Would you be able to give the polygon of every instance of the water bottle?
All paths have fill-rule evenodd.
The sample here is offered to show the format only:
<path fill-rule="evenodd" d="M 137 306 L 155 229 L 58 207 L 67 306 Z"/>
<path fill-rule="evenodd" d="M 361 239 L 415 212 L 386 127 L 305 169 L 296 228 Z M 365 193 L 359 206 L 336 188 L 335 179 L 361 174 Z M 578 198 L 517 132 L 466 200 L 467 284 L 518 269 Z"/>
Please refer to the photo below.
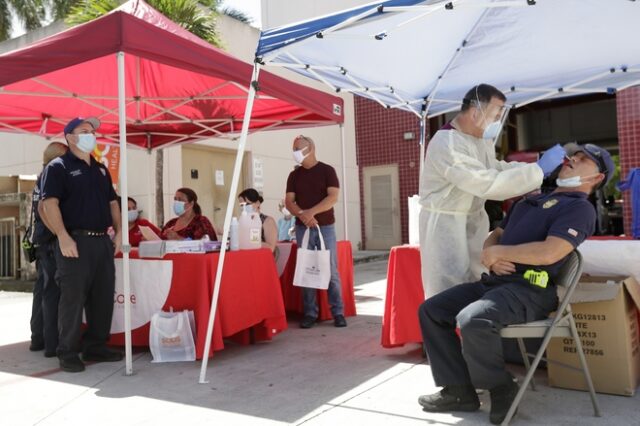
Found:
<path fill-rule="evenodd" d="M 262 247 L 262 222 L 258 213 L 250 213 L 251 222 L 251 226 L 249 236 L 249 241 L 250 245 L 249 249 L 258 249 Z"/>
<path fill-rule="evenodd" d="M 239 223 L 237 217 L 233 217 L 230 226 L 230 246 L 229 246 L 231 251 L 235 251 L 239 250 Z"/>
<path fill-rule="evenodd" d="M 242 250 L 248 248 L 249 236 L 250 223 L 250 219 L 244 208 L 241 211 L 238 223 L 239 224 L 238 229 L 238 235 L 239 249 Z"/>
<path fill-rule="evenodd" d="M 262 226 L 258 213 L 252 213 L 250 214 L 243 210 L 240 216 L 239 223 L 239 246 L 240 250 L 257 249 L 261 247 L 261 232 Z"/>

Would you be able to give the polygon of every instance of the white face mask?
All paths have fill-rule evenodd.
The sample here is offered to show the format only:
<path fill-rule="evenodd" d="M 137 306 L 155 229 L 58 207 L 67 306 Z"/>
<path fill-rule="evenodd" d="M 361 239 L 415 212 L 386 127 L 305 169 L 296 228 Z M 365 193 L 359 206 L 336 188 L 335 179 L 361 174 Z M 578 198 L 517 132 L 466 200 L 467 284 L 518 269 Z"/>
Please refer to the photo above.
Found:
<path fill-rule="evenodd" d="M 496 121 L 494 121 L 489 124 L 484 128 L 482 138 L 484 139 L 496 141 L 496 139 L 500 133 L 503 125 L 503 118 L 506 118 L 506 109 L 502 109 L 502 118 Z M 484 107 L 479 98 L 478 91 L 478 86 L 476 86 L 476 93 L 475 91 L 477 106 L 481 113 L 482 114 L 483 122 L 486 122 L 487 117 L 485 113 Z"/>
<path fill-rule="evenodd" d="M 128 221 L 131 222 L 135 222 L 137 219 L 139 215 L 139 212 L 136 210 L 129 210 L 128 213 Z"/>
<path fill-rule="evenodd" d="M 78 140 L 77 147 L 82 151 L 86 153 L 92 153 L 96 146 L 96 136 L 90 133 L 83 134 L 78 134 Z"/>
<path fill-rule="evenodd" d="M 304 151 L 308 149 L 308 147 L 305 147 L 305 148 L 293 152 L 293 158 L 296 163 L 301 164 L 308 155 L 309 154 L 303 154 Z"/>
<path fill-rule="evenodd" d="M 502 124 L 501 121 L 495 121 L 490 124 L 484 129 L 482 138 L 485 139 L 495 139 L 499 135 L 502 128 Z"/>
<path fill-rule="evenodd" d="M 581 186 L 584 182 L 583 183 L 583 179 L 587 179 L 597 175 L 590 175 L 582 177 L 578 175 L 579 176 L 574 176 L 567 178 L 560 178 L 556 179 L 556 183 L 558 187 L 569 188 L 573 188 Z"/>
<path fill-rule="evenodd" d="M 249 214 L 255 213 L 255 209 L 251 203 L 247 202 L 242 202 L 244 203 L 240 203 L 240 210 L 242 214 L 243 212 Z"/>

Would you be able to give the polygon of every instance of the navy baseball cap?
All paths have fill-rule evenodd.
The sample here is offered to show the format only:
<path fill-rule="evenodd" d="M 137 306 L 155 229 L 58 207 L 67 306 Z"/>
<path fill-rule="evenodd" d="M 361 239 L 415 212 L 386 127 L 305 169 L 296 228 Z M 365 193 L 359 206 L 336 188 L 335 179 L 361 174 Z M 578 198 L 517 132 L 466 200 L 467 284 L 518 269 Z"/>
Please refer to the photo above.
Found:
<path fill-rule="evenodd" d="M 84 118 L 82 117 L 76 117 L 67 123 L 67 124 L 64 128 L 64 135 L 73 133 L 74 129 L 78 127 L 81 124 L 87 122 L 96 130 L 100 127 L 100 122 L 97 118 L 93 117 Z"/>
<path fill-rule="evenodd" d="M 580 145 L 576 143 L 572 143 L 565 146 L 565 149 L 570 157 L 578 152 L 582 152 L 597 164 L 600 172 L 605 174 L 605 178 L 602 182 L 600 186 L 601 187 L 609 183 L 615 172 L 615 164 L 608 151 L 594 144 L 588 144 Z"/>

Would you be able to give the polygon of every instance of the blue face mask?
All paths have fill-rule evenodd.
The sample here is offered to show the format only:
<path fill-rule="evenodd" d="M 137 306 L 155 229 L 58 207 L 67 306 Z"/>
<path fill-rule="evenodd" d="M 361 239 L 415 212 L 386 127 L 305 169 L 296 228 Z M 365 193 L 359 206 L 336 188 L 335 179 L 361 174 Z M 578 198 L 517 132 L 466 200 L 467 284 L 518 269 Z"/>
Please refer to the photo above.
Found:
<path fill-rule="evenodd" d="M 175 214 L 179 216 L 183 214 L 185 211 L 185 202 L 176 200 L 174 200 L 173 205 L 173 210 Z"/>
<path fill-rule="evenodd" d="M 92 153 L 96 146 L 96 136 L 90 133 L 83 134 L 78 134 L 78 140 L 77 147 L 82 151 L 86 153 Z"/>

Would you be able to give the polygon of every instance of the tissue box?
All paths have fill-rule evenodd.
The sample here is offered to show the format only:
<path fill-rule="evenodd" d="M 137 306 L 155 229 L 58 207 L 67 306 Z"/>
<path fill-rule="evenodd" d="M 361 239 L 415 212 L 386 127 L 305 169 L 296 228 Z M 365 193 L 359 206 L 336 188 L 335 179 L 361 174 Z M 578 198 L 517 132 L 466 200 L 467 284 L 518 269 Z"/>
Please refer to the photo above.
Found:
<path fill-rule="evenodd" d="M 199 240 L 188 240 L 174 241 L 170 240 L 164 241 L 159 240 L 155 241 L 141 241 L 139 247 L 139 257 L 151 257 L 162 258 L 165 254 L 176 253 L 205 253 L 205 244 L 211 243 Z"/>

